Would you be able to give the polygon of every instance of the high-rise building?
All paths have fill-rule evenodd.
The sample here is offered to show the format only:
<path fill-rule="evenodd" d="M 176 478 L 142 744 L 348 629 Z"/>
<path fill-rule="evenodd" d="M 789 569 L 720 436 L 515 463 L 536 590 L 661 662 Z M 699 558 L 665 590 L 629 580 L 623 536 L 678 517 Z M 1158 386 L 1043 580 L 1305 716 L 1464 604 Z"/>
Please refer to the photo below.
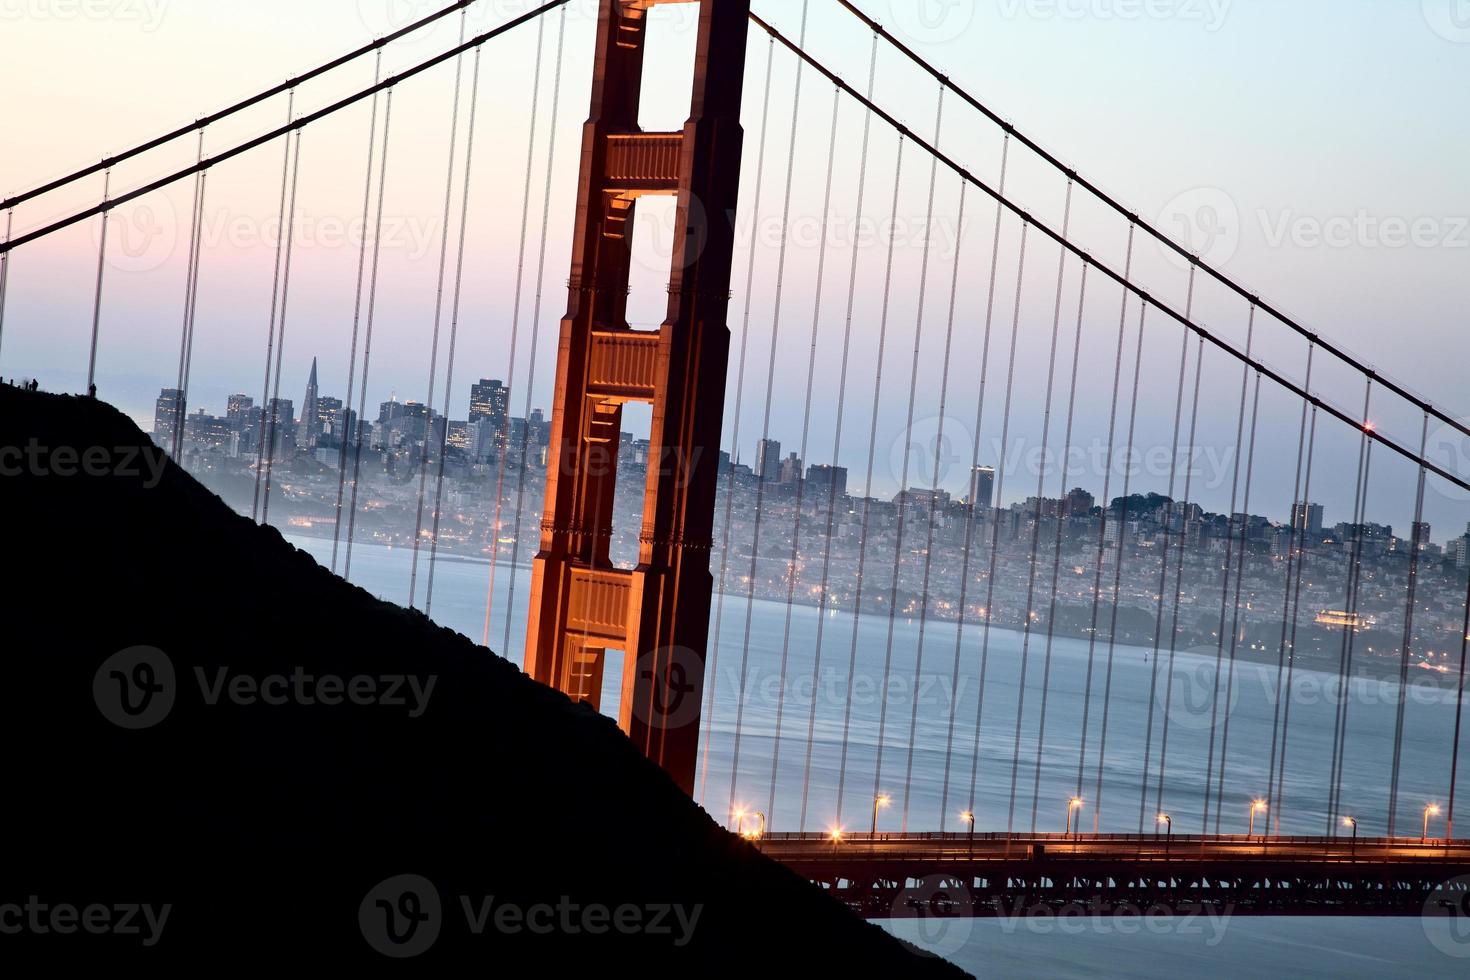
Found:
<path fill-rule="evenodd" d="M 341 399 L 333 396 L 320 396 L 316 402 L 315 430 L 318 441 L 329 436 L 334 443 L 341 438 L 345 425 L 343 414 L 344 407 Z"/>
<path fill-rule="evenodd" d="M 1085 516 L 1090 514 L 1095 505 L 1095 499 L 1093 495 L 1081 488 L 1073 488 L 1067 495 L 1064 501 L 1064 513 L 1069 516 Z"/>
<path fill-rule="evenodd" d="M 989 466 L 975 465 L 972 470 L 968 501 L 977 510 L 987 510 L 992 507 L 995 476 L 994 468 Z"/>
<path fill-rule="evenodd" d="M 802 477 L 804 468 L 803 462 L 796 453 L 792 451 L 787 458 L 781 461 L 779 472 L 778 482 L 784 484 L 799 483 Z"/>
<path fill-rule="evenodd" d="M 774 482 L 780 479 L 781 459 L 781 444 L 778 440 L 760 439 L 757 443 L 755 467 L 754 472 L 756 477 Z"/>
<path fill-rule="evenodd" d="M 295 434 L 296 424 L 293 401 L 289 399 L 272 398 L 267 405 L 263 420 L 264 432 L 261 438 L 271 440 L 267 445 L 267 449 L 279 453 L 284 451 L 291 446 Z"/>
<path fill-rule="evenodd" d="M 251 396 L 241 393 L 228 396 L 226 417 L 234 431 L 238 432 L 243 431 L 248 424 L 252 408 L 254 404 Z"/>
<path fill-rule="evenodd" d="M 162 447 L 172 447 L 173 442 L 180 422 L 179 416 L 183 395 L 179 389 L 163 388 L 156 402 L 153 432 L 154 441 Z"/>
<path fill-rule="evenodd" d="M 809 467 L 806 472 L 809 495 L 817 499 L 833 493 L 839 497 L 846 495 L 847 489 L 848 470 L 844 467 L 825 464 L 816 464 Z"/>
<path fill-rule="evenodd" d="M 314 449 L 317 441 L 323 430 L 319 410 L 317 360 L 314 356 L 303 402 L 303 409 L 297 433 L 297 444 L 308 450 Z"/>
<path fill-rule="evenodd" d="M 472 424 L 482 421 L 490 422 L 495 432 L 499 432 L 505 425 L 509 416 L 509 404 L 510 390 L 497 379 L 483 379 L 471 386 L 470 404 L 468 421 Z"/>
<path fill-rule="evenodd" d="M 1324 510 L 1321 504 L 1306 502 L 1300 502 L 1293 506 L 1292 524 L 1299 533 L 1305 533 L 1317 539 L 1322 535 Z"/>

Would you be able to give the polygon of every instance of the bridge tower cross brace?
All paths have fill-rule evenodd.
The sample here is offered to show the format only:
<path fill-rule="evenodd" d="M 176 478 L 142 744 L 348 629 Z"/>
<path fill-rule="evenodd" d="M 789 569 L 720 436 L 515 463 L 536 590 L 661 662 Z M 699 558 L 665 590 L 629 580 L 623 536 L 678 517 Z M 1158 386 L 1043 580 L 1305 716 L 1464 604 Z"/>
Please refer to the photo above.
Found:
<path fill-rule="evenodd" d="M 533 567 L 524 670 L 535 679 L 598 707 L 606 650 L 624 651 L 619 718 L 620 728 L 687 792 L 693 793 L 712 588 L 710 557 L 730 333 L 726 324 L 743 135 L 740 120 L 749 0 L 700 0 L 691 116 L 678 133 L 644 133 L 638 124 L 647 10 L 656 4 L 691 0 L 601 0 L 589 118 L 584 127 L 567 312 L 561 324 L 540 546 Z M 666 318 L 657 331 L 633 331 L 626 322 L 633 220 L 638 198 L 652 193 L 677 196 L 676 222 Z M 638 563 L 631 571 L 614 567 L 609 558 L 622 406 L 630 401 L 652 404 L 652 419 Z"/>

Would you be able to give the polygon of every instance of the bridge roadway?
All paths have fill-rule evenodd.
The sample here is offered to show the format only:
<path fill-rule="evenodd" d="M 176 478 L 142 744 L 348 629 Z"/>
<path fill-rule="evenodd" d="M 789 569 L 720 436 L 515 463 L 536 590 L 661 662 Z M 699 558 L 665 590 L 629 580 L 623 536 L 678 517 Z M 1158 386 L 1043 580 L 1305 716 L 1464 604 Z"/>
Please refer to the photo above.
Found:
<path fill-rule="evenodd" d="M 762 850 L 866 917 L 1095 915 L 1189 913 L 1280 915 L 1470 915 L 1470 839 L 1378 838 L 1152 834 L 1017 834 L 960 832 L 911 834 L 811 834 L 771 833 L 752 841 Z"/>

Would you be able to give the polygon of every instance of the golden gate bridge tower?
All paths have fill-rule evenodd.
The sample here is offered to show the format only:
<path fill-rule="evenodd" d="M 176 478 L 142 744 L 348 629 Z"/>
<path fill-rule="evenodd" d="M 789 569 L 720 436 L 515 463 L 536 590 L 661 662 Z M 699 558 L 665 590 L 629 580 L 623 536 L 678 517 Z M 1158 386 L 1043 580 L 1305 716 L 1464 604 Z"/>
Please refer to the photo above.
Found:
<path fill-rule="evenodd" d="M 709 567 L 729 338 L 726 324 L 742 146 L 740 118 L 749 0 L 700 0 L 691 115 L 681 132 L 641 132 L 638 122 L 648 9 L 659 3 L 691 0 L 602 0 L 597 32 L 590 115 L 584 128 L 567 313 L 561 325 L 540 547 L 533 568 L 524 670 L 535 679 L 598 707 L 607 650 L 624 651 L 619 726 L 688 793 L 693 790 L 713 577 Z M 657 331 L 631 330 L 626 321 L 633 223 L 638 198 L 652 193 L 678 197 L 667 316 Z M 620 570 L 608 558 L 623 406 L 633 401 L 652 405 L 648 471 L 636 568 Z"/>

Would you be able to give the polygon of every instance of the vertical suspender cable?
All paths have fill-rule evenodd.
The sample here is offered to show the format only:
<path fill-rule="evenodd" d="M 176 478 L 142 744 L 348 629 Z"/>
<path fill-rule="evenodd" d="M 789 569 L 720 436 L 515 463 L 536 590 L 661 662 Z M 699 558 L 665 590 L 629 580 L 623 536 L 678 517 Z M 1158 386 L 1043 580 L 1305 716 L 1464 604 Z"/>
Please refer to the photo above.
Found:
<path fill-rule="evenodd" d="M 1060 247 L 1043 414 L 1043 424 L 1037 480 L 1036 505 L 1033 511 L 1030 555 L 1028 560 L 1026 601 L 1023 610 L 1023 624 L 1014 744 L 1008 804 L 1007 833 L 1014 830 L 1015 801 L 1020 769 L 1021 740 L 1024 724 L 1025 695 L 1029 661 L 1030 642 L 1033 632 L 1036 573 L 1039 551 L 1047 459 L 1050 446 L 1051 417 L 1055 386 L 1056 363 L 1060 332 L 1062 299 L 1066 267 L 1067 250 Z M 1070 177 L 1067 183 L 1061 236 L 1064 241 L 1068 238 L 1074 182 Z"/>
<path fill-rule="evenodd" d="M 832 117 L 829 133 L 828 165 L 825 185 L 808 368 L 799 458 L 806 461 L 821 312 L 822 291 L 825 277 L 828 233 L 840 94 L 834 87 Z M 784 694 L 792 615 L 800 560 L 801 520 L 806 480 L 804 474 L 798 474 L 791 552 L 788 570 L 788 586 L 782 648 L 782 662 L 780 690 Z M 774 820 L 784 701 L 784 696 L 778 700 L 774 737 L 770 796 L 767 813 L 770 820 Z M 821 649 L 817 646 L 813 653 L 812 687 L 813 709 L 820 672 Z M 804 804 L 798 829 L 804 829 L 805 808 Z"/>
<path fill-rule="evenodd" d="M 375 317 L 384 206 L 386 193 L 387 164 L 390 144 L 393 91 L 391 87 L 386 90 L 383 124 L 383 137 L 379 170 L 376 215 L 374 222 L 372 256 L 369 276 L 363 352 L 363 366 L 354 442 L 352 488 L 348 511 L 348 528 L 342 576 L 350 581 L 350 569 L 362 460 L 363 438 L 366 429 L 365 412 L 371 361 L 372 340 Z"/>
<path fill-rule="evenodd" d="M 1423 462 L 1427 448 L 1429 417 L 1427 411 L 1423 417 L 1416 496 L 1415 514 L 1410 536 L 1410 550 L 1403 645 L 1401 651 L 1393 757 L 1387 826 L 1387 833 L 1391 838 L 1394 833 L 1401 765 L 1410 651 L 1413 645 L 1413 630 L 1420 549 L 1427 541 L 1421 542 L 1426 476 L 1426 471 Z"/>
<path fill-rule="evenodd" d="M 415 608 L 417 579 L 428 471 L 428 464 L 431 448 L 442 456 L 445 444 L 442 438 L 435 447 L 433 409 L 438 367 L 438 354 L 444 304 L 444 291 L 448 258 L 461 98 L 462 94 L 463 54 L 455 58 L 454 81 L 442 220 L 440 251 L 436 283 L 434 313 L 432 323 L 428 391 L 424 404 L 425 426 L 421 451 L 419 455 L 415 529 L 413 540 L 408 601 L 409 608 Z M 468 10 L 461 10 L 459 44 L 463 45 Z M 447 436 L 448 414 L 443 418 L 444 430 Z"/>
<path fill-rule="evenodd" d="M 1467 589 L 1465 603 L 1465 615 L 1462 632 L 1461 653 L 1456 690 L 1456 710 L 1454 732 L 1452 741 L 1447 806 L 1447 816 L 1446 837 L 1452 840 L 1455 808 L 1455 793 L 1457 786 L 1457 774 L 1466 686 L 1466 676 L 1467 656 L 1470 652 L 1470 578 L 1467 578 Z"/>
<path fill-rule="evenodd" d="M 1231 565 L 1234 552 L 1234 525 L 1238 500 L 1242 444 L 1244 439 L 1247 397 L 1249 389 L 1250 364 L 1243 361 L 1234 453 L 1232 485 L 1228 518 L 1225 557 L 1221 569 L 1221 592 L 1219 621 L 1216 632 L 1217 644 L 1206 770 L 1202 808 L 1202 833 L 1208 833 L 1211 799 L 1211 786 L 1214 775 L 1214 751 L 1217 729 L 1221 674 L 1224 661 L 1226 619 L 1229 594 Z"/>
<path fill-rule="evenodd" d="M 110 193 L 110 168 L 104 174 L 103 204 L 104 208 L 101 215 L 98 256 L 87 382 L 87 390 L 89 394 L 94 390 L 95 376 L 103 290 L 108 224 L 110 212 L 106 207 Z"/>
<path fill-rule="evenodd" d="M 985 322 L 982 345 L 982 359 L 972 442 L 972 458 L 969 472 L 972 488 L 969 513 L 967 517 L 962 557 L 955 647 L 953 657 L 951 690 L 958 690 L 960 666 L 968 603 L 974 533 L 979 520 L 980 504 L 973 497 L 975 471 L 979 464 L 980 446 L 992 335 L 995 288 L 998 270 L 1001 223 L 1004 212 L 1003 204 L 998 195 L 992 235 L 992 258 L 988 280 Z M 940 830 L 945 830 L 948 817 L 955 715 L 952 711 L 946 733 L 945 773 L 941 795 Z M 969 812 L 974 813 L 974 799 L 980 738 L 980 717 L 983 706 L 984 688 L 984 663 L 979 670 L 980 675 L 969 794 Z M 1002 141 L 1002 151 L 998 185 L 999 195 L 1003 195 L 1008 171 L 1010 137 L 1007 132 Z"/>
<path fill-rule="evenodd" d="M 0 342 L 3 342 L 3 330 L 5 311 L 5 304 L 9 272 L 10 253 L 8 250 L 0 254 Z M 13 225 L 13 208 L 7 210 L 6 221 L 5 240 L 8 244 L 11 237 Z"/>
<path fill-rule="evenodd" d="M 910 455 L 906 448 L 901 469 L 899 502 L 893 565 L 888 606 L 888 624 L 880 702 L 880 711 L 875 768 L 874 796 L 878 795 L 881 788 L 894 633 L 896 624 L 896 610 L 904 552 Z M 922 254 L 909 391 L 904 432 L 906 441 L 912 431 L 927 293 L 931 236 L 926 234 Z M 932 224 L 938 165 L 936 156 L 931 161 L 926 221 L 926 229 Z M 939 142 L 943 113 L 943 90 L 941 88 L 936 110 L 935 145 Z M 901 828 L 906 830 L 911 801 L 905 793 Z M 922 632 L 915 665 L 922 665 Z M 917 684 L 910 694 L 911 699 L 917 697 Z M 931 523 L 934 502 L 931 498 Z"/>
<path fill-rule="evenodd" d="M 1181 349 L 1172 436 L 1170 467 L 1160 561 L 1160 571 L 1153 650 L 1150 662 L 1150 681 L 1145 729 L 1145 746 L 1140 783 L 1139 834 L 1144 832 L 1149 780 L 1159 665 L 1162 644 L 1165 597 L 1168 575 L 1172 527 L 1176 510 L 1175 494 L 1180 447 L 1179 443 L 1183 414 L 1183 403 L 1189 350 L 1190 332 L 1184 328 L 1181 338 Z M 1191 320 L 1197 266 L 1191 262 L 1184 319 Z M 1166 674 L 1166 684 L 1171 675 Z M 1183 516 L 1182 506 L 1179 512 Z"/>
<path fill-rule="evenodd" d="M 1229 648 L 1229 659 L 1225 686 L 1226 712 L 1221 728 L 1221 744 L 1220 763 L 1217 778 L 1215 832 L 1219 834 L 1223 808 L 1226 770 L 1228 766 L 1228 750 L 1230 727 L 1233 712 L 1230 708 L 1236 670 L 1238 646 L 1241 631 L 1240 616 L 1241 597 L 1249 542 L 1250 504 L 1259 413 L 1261 374 L 1256 371 L 1244 491 L 1242 501 L 1242 521 L 1240 545 L 1237 556 Z"/>
<path fill-rule="evenodd" d="M 1279 832 L 1281 809 L 1280 801 L 1283 797 L 1289 745 L 1292 682 L 1294 678 L 1296 644 L 1297 640 L 1302 582 L 1305 572 L 1306 550 L 1304 546 L 1298 560 L 1298 568 L 1293 585 L 1293 596 L 1291 605 L 1286 678 L 1282 688 L 1285 704 L 1282 710 L 1281 747 L 1277 765 L 1276 789 L 1270 805 L 1275 814 L 1274 819 Z M 1310 499 L 1312 470 L 1315 454 L 1315 440 L 1318 416 L 1318 407 L 1313 405 L 1308 429 L 1306 466 L 1301 495 L 1303 503 Z"/>
<path fill-rule="evenodd" d="M 363 198 L 362 231 L 357 268 L 352 327 L 349 349 L 349 371 L 346 396 L 336 428 L 340 442 L 338 490 L 336 499 L 331 570 L 336 572 L 339 547 L 347 468 L 351 439 L 347 429 L 347 423 L 351 415 L 356 375 L 357 352 L 368 246 L 367 228 L 370 215 L 378 116 L 378 94 L 375 92 L 371 103 L 369 141 L 367 150 Z M 382 51 L 378 50 L 375 63 L 374 81 L 375 87 L 381 79 Z"/>
<path fill-rule="evenodd" d="M 1287 560 L 1283 591 L 1282 628 L 1278 651 L 1278 666 L 1275 684 L 1275 701 L 1273 715 L 1272 741 L 1269 759 L 1266 801 L 1269 815 L 1279 834 L 1280 820 L 1276 786 L 1276 760 L 1284 702 L 1290 698 L 1288 658 L 1294 656 L 1294 650 L 1289 655 L 1287 642 L 1292 604 L 1293 576 L 1301 576 L 1304 553 L 1305 514 L 1302 481 L 1306 443 L 1309 402 L 1303 399 L 1299 430 L 1298 450 L 1291 502 Z M 1311 375 L 1316 345 L 1310 345 L 1304 387 L 1310 391 Z"/>
<path fill-rule="evenodd" d="M 1130 222 L 1126 252 L 1112 390 L 1096 552 L 1094 560 L 1095 570 L 1093 583 L 1087 664 L 1085 675 L 1082 714 L 1079 732 L 1078 766 L 1075 795 L 1081 797 L 1083 785 L 1097 642 L 1097 628 L 1101 601 L 1103 561 L 1109 512 L 1109 501 L 1115 445 L 1117 409 L 1121 386 L 1123 356 L 1134 241 L 1136 232 L 1136 222 Z"/>
<path fill-rule="evenodd" d="M 1374 379 L 1370 377 L 1366 383 L 1358 470 L 1355 479 L 1355 498 L 1353 518 L 1353 542 L 1350 554 L 1345 604 L 1347 613 L 1339 664 L 1339 702 L 1337 706 L 1332 763 L 1330 772 L 1327 834 L 1332 834 L 1336 826 L 1341 765 L 1350 696 L 1353 656 L 1356 631 L 1352 624 L 1357 611 L 1361 572 L 1361 562 L 1367 506 L 1367 495 L 1373 445 L 1368 420 Z"/>
<path fill-rule="evenodd" d="M 723 611 L 730 551 L 730 543 L 735 487 L 735 461 L 738 457 L 750 317 L 757 249 L 753 238 L 748 258 L 740 348 L 736 377 L 730 469 L 725 494 L 720 571 L 718 579 L 715 618 L 711 648 L 707 665 L 706 700 L 703 716 L 707 733 L 713 732 L 718 656 L 721 644 Z M 754 194 L 751 211 L 758 225 L 763 187 L 775 42 L 773 37 L 768 43 Z M 710 762 L 710 737 L 708 733 L 702 767 L 700 798 L 705 798 Z M 737 702 L 744 697 L 744 677 L 735 693 Z"/>
<path fill-rule="evenodd" d="M 286 333 L 289 292 L 294 245 L 294 232 L 302 130 L 298 128 L 295 132 L 295 146 L 292 157 L 290 204 L 287 212 L 289 220 L 285 230 L 286 239 L 281 290 L 273 390 L 271 402 L 265 477 L 261 511 L 261 524 L 268 524 L 268 511 L 272 485 L 276 438 L 276 429 L 279 418 L 281 376 Z"/>
<path fill-rule="evenodd" d="M 961 182 L 956 224 L 953 266 L 948 304 L 939 406 L 937 412 L 939 424 L 935 439 L 934 466 L 930 486 L 930 502 L 921 597 L 917 654 L 913 684 L 910 695 L 911 708 L 904 790 L 905 810 L 904 827 L 906 831 L 911 794 L 914 763 L 918 737 L 918 704 L 922 681 L 922 671 L 933 554 L 944 439 L 944 424 L 947 410 L 952 347 L 965 214 L 967 183 Z M 951 687 L 947 713 L 952 720 L 957 708 L 955 689 Z"/>
<path fill-rule="evenodd" d="M 873 404 L 864 488 L 863 509 L 859 534 L 859 553 L 852 614 L 852 629 L 849 659 L 855 665 L 861 619 L 863 586 L 866 567 L 867 541 L 872 497 L 872 482 L 882 387 L 883 363 L 886 343 L 894 248 L 894 237 L 890 236 L 885 269 L 882 307 L 876 361 Z M 844 710 L 843 732 L 837 796 L 837 822 L 840 827 L 845 792 L 851 717 L 851 674 L 850 670 L 848 702 Z M 896 218 L 902 175 L 903 156 L 907 141 L 904 134 L 900 133 L 896 161 L 890 222 Z"/>
<path fill-rule="evenodd" d="M 1043 665 L 1043 679 L 1037 731 L 1037 748 L 1034 759 L 1030 832 L 1036 833 L 1040 795 L 1041 764 L 1044 757 L 1048 702 L 1060 578 L 1060 569 L 1065 531 L 1071 508 L 1065 503 L 1076 404 L 1088 273 L 1091 263 L 1084 255 L 1079 281 L 1077 319 L 1071 368 L 1067 415 L 1060 459 L 1058 497 L 1060 502 L 1054 547 L 1050 602 L 1047 617 L 1048 624 Z"/>
<path fill-rule="evenodd" d="M 201 171 L 195 175 L 193 195 L 190 211 L 191 225 L 185 272 L 185 293 L 181 321 L 180 344 L 176 380 L 174 412 L 174 430 L 171 435 L 169 452 L 175 459 L 179 459 L 187 408 L 183 394 L 185 366 L 188 344 L 193 291 L 195 285 L 194 276 L 196 251 L 199 247 L 201 208 L 201 192 L 204 175 Z M 204 131 L 201 127 L 198 133 L 196 163 L 203 162 Z"/>
<path fill-rule="evenodd" d="M 537 18 L 536 54 L 532 78 L 530 111 L 517 264 L 512 312 L 507 381 L 507 392 L 514 390 L 530 211 L 532 179 L 544 49 L 545 19 Z M 491 552 L 482 635 L 482 645 L 488 645 L 498 563 L 505 475 L 509 446 L 509 417 L 507 411 L 496 440 L 497 464 L 496 493 L 493 518 L 490 526 Z M 507 607 L 507 623 L 512 613 Z"/>
<path fill-rule="evenodd" d="M 252 520 L 258 519 L 262 482 L 265 464 L 266 414 L 270 409 L 269 401 L 273 360 L 284 234 L 287 217 L 286 207 L 290 176 L 292 134 L 288 132 L 283 143 L 283 157 L 271 304 L 268 325 L 265 365 L 260 409 L 262 414 L 256 431 L 257 453 L 252 510 Z M 287 122 L 288 126 L 294 119 L 294 88 L 288 91 Z"/>
<path fill-rule="evenodd" d="M 1023 304 L 1023 289 L 1026 253 L 1030 223 L 1029 215 L 1022 214 L 1021 235 L 1019 247 L 1012 329 L 1010 339 L 999 451 L 997 459 L 993 503 L 991 510 L 991 545 L 987 586 L 987 595 L 981 647 L 982 675 L 988 658 L 991 630 L 995 617 L 995 587 L 998 565 L 997 561 L 1000 536 L 1000 521 L 997 517 L 1003 498 L 1007 470 L 1004 464 L 1007 456 L 1021 309 Z M 977 707 L 976 735 L 978 740 L 981 726 L 980 708 L 984 700 Z M 978 772 L 978 754 L 977 750 L 974 762 Z M 981 687 L 983 700 L 983 681 Z"/>
<path fill-rule="evenodd" d="M 530 435 L 530 417 L 535 388 L 535 367 L 539 341 L 541 307 L 556 148 L 566 22 L 566 6 L 561 7 L 553 75 L 552 104 L 548 128 L 548 143 L 545 188 L 542 205 L 541 232 L 536 276 L 532 304 L 532 328 L 526 377 L 525 424 L 518 453 L 520 465 L 517 480 L 514 541 L 512 545 L 511 568 L 516 568 L 519 557 L 525 488 L 527 443 Z M 511 612 L 514 608 L 515 578 L 513 572 L 507 592 L 507 614 L 503 637 L 503 650 L 510 652 Z"/>
<path fill-rule="evenodd" d="M 762 423 L 762 446 L 768 440 L 774 388 L 774 378 L 781 324 L 786 258 L 790 238 L 789 223 L 800 108 L 805 62 L 798 59 L 793 97 L 793 106 L 788 149 L 788 163 L 781 220 L 781 240 L 778 251 L 770 350 L 768 360 L 767 384 Z M 770 479 L 769 466 L 764 462 L 757 477 L 756 510 L 752 533 L 751 561 L 742 646 L 741 677 L 747 676 L 761 533 L 764 513 L 764 495 L 766 484 Z M 732 755 L 730 799 L 735 799 L 745 702 L 742 696 L 737 706 Z M 808 4 L 803 0 L 800 39 L 804 45 Z M 778 704 L 784 697 L 784 677 L 777 695 Z"/>
<path fill-rule="evenodd" d="M 187 316 L 184 332 L 184 346 L 179 400 L 180 406 L 176 430 L 181 440 L 187 416 L 187 409 L 192 367 L 192 356 L 199 291 L 199 269 L 202 258 L 203 244 L 202 240 L 194 250 L 189 272 L 190 283 Z M 200 191 L 194 223 L 198 234 L 202 235 L 208 175 L 207 171 L 200 173 Z"/>
<path fill-rule="evenodd" d="M 1133 454 L 1147 313 L 1150 305 L 1149 299 L 1145 295 L 1141 299 L 1129 421 L 1125 453 L 1123 459 L 1124 477 L 1117 536 L 1117 551 L 1115 557 L 1113 592 L 1113 605 L 1110 622 L 1107 656 L 1104 675 L 1104 692 L 1102 716 L 1100 722 L 1097 773 L 1093 810 L 1095 832 L 1100 825 L 1105 770 L 1106 746 L 1116 648 L 1118 615 L 1121 596 L 1121 584 L 1129 512 Z"/>
<path fill-rule="evenodd" d="M 828 489 L 826 525 L 815 643 L 813 702 L 809 711 L 803 781 L 803 794 L 799 830 L 805 830 L 808 805 L 817 700 L 815 695 L 819 661 L 824 635 L 832 552 L 832 540 L 837 502 L 837 483 L 831 479 Z M 860 248 L 854 235 L 845 313 L 842 356 L 838 382 L 832 465 L 835 471 L 840 459 L 847 376 L 851 345 L 851 335 Z M 854 229 L 860 228 L 863 217 L 872 116 L 869 109 L 864 115 L 863 137 L 859 160 L 857 199 L 854 215 Z M 876 75 L 877 35 L 873 35 L 867 91 L 871 97 Z M 848 668 L 846 703 L 850 703 L 854 665 L 851 661 Z"/>
<path fill-rule="evenodd" d="M 451 403 L 461 301 L 475 134 L 477 118 L 481 56 L 482 49 L 477 47 L 474 56 L 471 84 L 471 98 L 466 138 L 462 201 L 453 294 L 451 305 L 449 347 L 446 362 L 446 373 L 444 393 L 444 412 L 447 440 L 447 429 Z M 446 459 L 445 445 L 441 442 L 436 476 L 428 573 L 426 585 L 424 612 L 426 616 L 430 615 L 442 508 Z"/>

